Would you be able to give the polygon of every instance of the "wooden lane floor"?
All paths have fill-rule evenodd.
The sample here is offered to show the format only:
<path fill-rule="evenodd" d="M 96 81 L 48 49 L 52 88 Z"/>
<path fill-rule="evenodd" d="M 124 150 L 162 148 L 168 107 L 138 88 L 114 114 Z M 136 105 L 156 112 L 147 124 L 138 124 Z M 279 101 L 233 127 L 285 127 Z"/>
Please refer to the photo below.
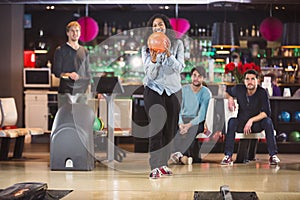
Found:
<path fill-rule="evenodd" d="M 170 167 L 174 174 L 172 177 L 165 177 L 155 180 L 151 180 L 148 178 L 150 170 L 148 162 L 148 154 L 144 153 L 136 153 L 128 152 L 127 157 L 120 163 L 103 161 L 97 162 L 94 170 L 90 171 L 51 171 L 49 167 L 49 148 L 43 144 L 39 146 L 25 148 L 24 159 L 5 161 L 0 161 L 0 188 L 5 188 L 19 182 L 43 182 L 47 183 L 49 189 L 60 190 L 74 190 L 70 194 L 63 198 L 64 200 L 91 199 L 183 199 L 193 199 L 194 191 L 219 191 L 221 185 L 228 185 L 231 191 L 245 192 L 254 191 L 260 199 L 280 199 L 284 200 L 289 199 L 293 200 L 300 199 L 300 158 L 299 154 L 278 154 L 281 161 L 280 166 L 270 166 L 268 163 L 268 154 L 257 154 L 257 160 L 244 164 L 235 164 L 232 166 L 222 166 L 219 164 L 224 155 L 217 153 L 212 153 L 203 157 L 203 163 L 197 163 L 190 165 L 171 165 Z"/>

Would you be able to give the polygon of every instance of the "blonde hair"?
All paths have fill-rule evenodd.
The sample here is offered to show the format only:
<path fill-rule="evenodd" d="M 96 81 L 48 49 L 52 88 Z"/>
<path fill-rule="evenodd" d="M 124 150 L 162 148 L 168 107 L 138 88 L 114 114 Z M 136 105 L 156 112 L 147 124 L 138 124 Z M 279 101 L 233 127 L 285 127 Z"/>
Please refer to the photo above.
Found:
<path fill-rule="evenodd" d="M 70 29 L 70 27 L 75 26 L 75 27 L 79 27 L 81 30 L 81 28 L 80 24 L 76 21 L 72 21 L 68 23 L 66 27 L 66 31 L 67 33 Z"/>

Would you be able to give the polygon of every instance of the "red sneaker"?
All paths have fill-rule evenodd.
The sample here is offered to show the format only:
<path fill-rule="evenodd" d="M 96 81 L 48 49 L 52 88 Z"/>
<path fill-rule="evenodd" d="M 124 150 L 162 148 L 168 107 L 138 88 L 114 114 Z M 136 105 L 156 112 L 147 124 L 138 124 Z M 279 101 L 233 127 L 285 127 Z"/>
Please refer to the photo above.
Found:
<path fill-rule="evenodd" d="M 225 157 L 224 155 L 224 157 L 220 164 L 223 165 L 233 165 L 233 161 L 231 156 L 226 155 Z"/>
<path fill-rule="evenodd" d="M 155 179 L 160 178 L 162 174 L 160 170 L 158 169 L 160 168 L 156 168 L 152 170 L 149 176 L 150 179 Z"/>
<path fill-rule="evenodd" d="M 180 158 L 184 157 L 182 156 L 184 155 L 180 152 L 176 152 L 172 154 L 171 154 L 170 158 L 168 162 L 168 164 L 180 164 Z"/>
<path fill-rule="evenodd" d="M 171 172 L 171 168 L 170 170 L 167 166 L 163 166 L 159 168 L 159 172 L 160 171 L 162 175 L 171 176 L 173 175 L 172 170 Z"/>
<path fill-rule="evenodd" d="M 275 155 L 274 155 L 270 157 L 269 160 L 269 164 L 272 165 L 278 165 L 280 161 L 280 159 Z"/>

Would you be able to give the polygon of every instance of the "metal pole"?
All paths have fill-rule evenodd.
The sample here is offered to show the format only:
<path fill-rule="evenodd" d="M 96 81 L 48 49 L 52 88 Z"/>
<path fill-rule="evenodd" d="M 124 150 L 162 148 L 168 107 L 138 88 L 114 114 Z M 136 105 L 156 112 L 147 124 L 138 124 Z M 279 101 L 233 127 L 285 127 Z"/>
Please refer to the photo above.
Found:
<path fill-rule="evenodd" d="M 113 161 L 114 159 L 114 122 L 114 98 L 115 94 L 109 94 L 111 95 L 106 95 L 107 107 L 107 118 L 108 126 L 107 133 L 108 140 L 107 153 L 107 157 L 108 161 Z"/>

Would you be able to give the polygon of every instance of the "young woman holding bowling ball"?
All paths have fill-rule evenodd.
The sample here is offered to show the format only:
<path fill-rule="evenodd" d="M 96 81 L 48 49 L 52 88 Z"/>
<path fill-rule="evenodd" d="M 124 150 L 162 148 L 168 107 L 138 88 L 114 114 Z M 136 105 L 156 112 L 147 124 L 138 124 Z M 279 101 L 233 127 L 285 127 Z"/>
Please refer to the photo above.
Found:
<path fill-rule="evenodd" d="M 175 33 L 172 29 L 168 17 L 162 14 L 156 14 L 150 18 L 147 24 L 147 27 L 151 27 L 145 38 L 148 42 L 147 44 L 151 43 L 149 36 L 153 33 L 158 32 L 162 32 L 167 36 L 162 43 L 164 48 L 159 48 L 160 50 L 151 47 L 151 45 L 142 47 L 142 58 L 145 75 L 143 82 L 145 88 L 144 93 L 145 110 L 149 118 L 149 130 L 145 137 L 149 137 L 150 164 L 151 168 L 150 178 L 155 179 L 165 175 L 172 175 L 172 171 L 167 166 L 168 160 L 170 156 L 172 147 L 171 142 L 178 128 L 178 118 L 180 109 L 181 97 L 181 79 L 180 74 L 185 66 L 184 61 L 184 46 L 182 41 L 175 38 Z"/>

